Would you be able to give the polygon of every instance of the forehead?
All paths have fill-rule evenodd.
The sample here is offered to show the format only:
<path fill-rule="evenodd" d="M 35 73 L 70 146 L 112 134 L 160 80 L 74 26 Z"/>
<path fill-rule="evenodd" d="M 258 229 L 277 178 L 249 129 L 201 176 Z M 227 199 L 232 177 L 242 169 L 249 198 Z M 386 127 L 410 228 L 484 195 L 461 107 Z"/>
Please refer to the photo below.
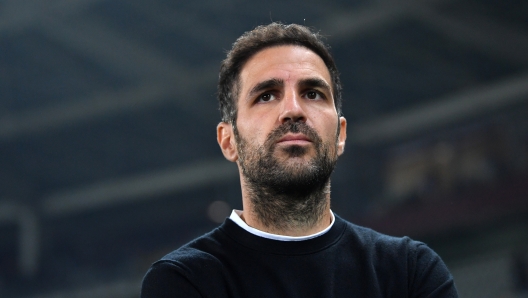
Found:
<path fill-rule="evenodd" d="M 258 52 L 247 61 L 240 72 L 240 91 L 242 96 L 254 85 L 262 81 L 272 79 L 272 78 L 295 82 L 296 80 L 308 78 L 318 78 L 324 80 L 329 85 L 331 85 L 331 77 L 329 71 L 324 62 L 317 54 L 305 47 L 292 45 L 287 45 L 283 46 L 277 46 L 266 48 Z"/>

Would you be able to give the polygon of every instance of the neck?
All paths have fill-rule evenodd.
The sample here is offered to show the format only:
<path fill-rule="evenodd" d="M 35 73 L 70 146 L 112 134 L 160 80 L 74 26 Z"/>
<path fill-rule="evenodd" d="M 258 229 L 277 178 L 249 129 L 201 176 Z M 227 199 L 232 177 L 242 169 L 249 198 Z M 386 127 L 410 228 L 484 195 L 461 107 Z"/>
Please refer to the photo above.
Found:
<path fill-rule="evenodd" d="M 265 232 L 288 236 L 304 236 L 316 233 L 326 228 L 331 223 L 330 204 L 330 180 L 323 187 L 307 194 L 286 194 L 268 189 L 249 187 L 243 187 L 243 198 L 244 210 L 242 216 L 243 220 L 250 226 Z"/>

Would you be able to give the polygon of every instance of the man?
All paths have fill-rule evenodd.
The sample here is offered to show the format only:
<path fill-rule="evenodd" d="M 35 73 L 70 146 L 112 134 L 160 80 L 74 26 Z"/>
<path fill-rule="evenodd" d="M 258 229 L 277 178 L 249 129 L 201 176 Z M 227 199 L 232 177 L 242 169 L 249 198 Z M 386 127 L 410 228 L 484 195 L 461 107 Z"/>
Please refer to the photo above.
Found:
<path fill-rule="evenodd" d="M 316 33 L 303 26 L 274 23 L 247 32 L 236 41 L 221 66 L 218 91 L 222 121 L 217 128 L 218 143 L 226 159 L 237 164 L 240 174 L 243 211 L 234 210 L 221 226 L 174 251 L 152 265 L 144 278 L 141 298 L 166 297 L 325 297 L 457 297 L 453 279 L 440 257 L 424 244 L 407 238 L 390 237 L 350 223 L 333 214 L 330 208 L 330 177 L 338 157 L 344 150 L 346 135 L 346 120 L 341 115 L 341 86 L 336 66 L 327 48 Z"/>

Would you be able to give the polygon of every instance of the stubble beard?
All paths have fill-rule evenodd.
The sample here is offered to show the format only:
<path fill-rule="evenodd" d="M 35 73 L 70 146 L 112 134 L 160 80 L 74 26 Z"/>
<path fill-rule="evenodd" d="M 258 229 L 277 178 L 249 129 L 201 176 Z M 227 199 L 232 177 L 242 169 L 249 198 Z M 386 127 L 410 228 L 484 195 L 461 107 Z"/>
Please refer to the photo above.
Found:
<path fill-rule="evenodd" d="M 242 171 L 244 183 L 247 187 L 249 198 L 253 206 L 253 211 L 260 223 L 273 230 L 305 229 L 313 227 L 323 216 L 329 205 L 330 177 L 334 169 L 337 158 L 337 135 L 335 142 L 331 144 L 325 144 L 315 131 L 303 122 L 286 122 L 271 132 L 263 145 L 257 145 L 249 142 L 239 134 L 234 123 L 234 132 L 239 158 L 238 162 Z M 282 148 L 276 146 L 278 140 L 288 132 L 295 133 L 302 133 L 311 139 L 312 145 L 308 147 L 304 146 L 293 145 Z M 280 149 L 288 159 L 282 163 L 276 155 Z M 305 156 L 311 150 L 315 150 L 315 156 L 305 162 Z"/>

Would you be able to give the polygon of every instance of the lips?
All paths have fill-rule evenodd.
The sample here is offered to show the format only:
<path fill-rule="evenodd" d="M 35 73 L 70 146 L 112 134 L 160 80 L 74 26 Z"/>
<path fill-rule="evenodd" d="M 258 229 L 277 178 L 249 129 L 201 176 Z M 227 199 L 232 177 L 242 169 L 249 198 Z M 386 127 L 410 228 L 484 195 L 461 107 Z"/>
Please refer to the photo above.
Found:
<path fill-rule="evenodd" d="M 303 134 L 288 134 L 283 137 L 279 139 L 277 143 L 299 144 L 303 144 L 310 143 L 313 141 L 310 138 Z"/>

